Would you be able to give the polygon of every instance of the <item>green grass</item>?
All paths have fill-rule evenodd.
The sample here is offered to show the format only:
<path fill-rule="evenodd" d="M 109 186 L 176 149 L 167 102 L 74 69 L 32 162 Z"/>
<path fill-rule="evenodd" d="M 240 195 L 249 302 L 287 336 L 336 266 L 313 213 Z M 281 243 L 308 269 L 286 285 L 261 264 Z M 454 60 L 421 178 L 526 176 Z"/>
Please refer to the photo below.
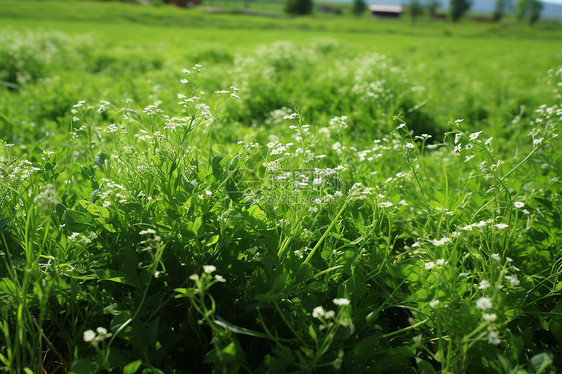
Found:
<path fill-rule="evenodd" d="M 509 20 L 503 25 L 391 22 L 330 16 L 276 19 L 114 3 L 3 1 L 0 17 L 0 258 L 0 369 L 7 372 L 92 373 L 287 372 L 554 373 L 562 369 L 562 264 L 562 203 L 560 196 L 561 42 L 561 30 L 546 23 L 532 28 Z M 252 4 L 250 8 L 273 12 L 279 4 Z"/>

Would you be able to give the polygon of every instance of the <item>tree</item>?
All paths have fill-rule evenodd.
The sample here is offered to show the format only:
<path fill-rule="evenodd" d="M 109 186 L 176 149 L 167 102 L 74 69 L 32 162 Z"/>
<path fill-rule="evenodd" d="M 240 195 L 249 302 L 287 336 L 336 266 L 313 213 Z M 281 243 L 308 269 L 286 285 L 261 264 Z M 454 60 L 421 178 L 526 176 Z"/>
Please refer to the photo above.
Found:
<path fill-rule="evenodd" d="M 290 14 L 301 15 L 311 14 L 313 7 L 313 0 L 287 0 L 285 8 L 285 11 Z"/>
<path fill-rule="evenodd" d="M 500 21 L 503 17 L 511 5 L 511 0 L 496 0 L 494 10 L 493 17 L 494 21 Z"/>
<path fill-rule="evenodd" d="M 543 7 L 542 1 L 536 0 L 520 0 L 517 2 L 517 6 L 518 18 L 521 20 L 528 18 L 531 25 L 537 22 L 540 18 Z"/>
<path fill-rule="evenodd" d="M 544 6 L 542 2 L 538 0 L 531 0 L 530 3 L 530 16 L 529 21 L 531 25 L 532 25 L 537 22 L 540 18 L 542 10 Z"/>
<path fill-rule="evenodd" d="M 364 13 L 367 8 L 367 5 L 364 0 L 354 0 L 353 3 L 352 12 L 354 15 L 359 17 L 360 16 Z"/>
<path fill-rule="evenodd" d="M 455 22 L 459 21 L 462 17 L 470 8 L 472 4 L 472 0 L 451 0 L 450 3 L 451 14 L 452 18 Z"/>
<path fill-rule="evenodd" d="M 434 15 L 436 14 L 438 9 L 441 7 L 441 3 L 437 0 L 426 0 L 426 7 L 428 10 L 430 16 Z"/>
<path fill-rule="evenodd" d="M 410 0 L 407 4 L 407 8 L 411 16 L 412 22 L 414 24 L 416 19 L 419 15 L 423 14 L 423 9 L 422 5 L 419 0 Z"/>

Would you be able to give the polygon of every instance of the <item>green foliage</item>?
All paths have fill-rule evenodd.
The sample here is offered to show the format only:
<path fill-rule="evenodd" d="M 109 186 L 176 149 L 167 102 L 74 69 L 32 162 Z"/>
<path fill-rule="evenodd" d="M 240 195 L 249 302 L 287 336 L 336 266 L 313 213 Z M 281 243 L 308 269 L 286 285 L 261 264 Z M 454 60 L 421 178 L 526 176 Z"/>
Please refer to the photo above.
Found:
<path fill-rule="evenodd" d="M 517 4 L 518 16 L 520 20 L 527 18 L 531 25 L 535 24 L 540 18 L 541 13 L 544 6 L 540 0 L 518 0 Z"/>
<path fill-rule="evenodd" d="M 429 15 L 433 15 L 437 13 L 437 12 L 441 6 L 441 4 L 439 0 L 426 0 L 425 5 L 427 8 Z"/>
<path fill-rule="evenodd" d="M 508 38 L 422 37 L 408 43 L 409 36 L 388 34 L 387 56 L 372 48 L 372 34 L 341 32 L 337 39 L 310 39 L 293 42 L 305 33 L 282 33 L 289 40 L 248 46 L 242 35 L 255 35 L 254 25 L 244 32 L 228 29 L 238 40 L 232 45 L 216 43 L 218 31 L 189 32 L 199 43 L 138 40 L 139 25 L 124 27 L 118 35 L 79 37 L 60 34 L 9 31 L 3 38 L 29 45 L 34 54 L 3 44 L 2 67 L 19 57 L 19 76 L 34 76 L 0 89 L 0 370 L 11 372 L 136 373 L 227 372 L 518 372 L 551 373 L 562 368 L 561 270 L 562 204 L 560 197 L 560 84 L 562 74 L 557 51 L 548 39 L 512 40 Z M 175 35 L 180 29 L 149 28 L 160 35 Z M 274 40 L 282 34 L 263 32 Z"/>
<path fill-rule="evenodd" d="M 354 0 L 353 3 L 352 9 L 352 13 L 356 16 L 361 16 L 367 9 L 368 8 L 367 5 L 364 0 Z"/>
<path fill-rule="evenodd" d="M 468 12 L 472 4 L 472 0 L 451 0 L 450 3 L 450 10 L 452 19 L 456 22 L 460 20 L 466 12 Z"/>
<path fill-rule="evenodd" d="M 407 8 L 408 12 L 411 16 L 412 22 L 415 22 L 416 18 L 424 13 L 424 8 L 420 0 L 410 0 L 407 4 Z"/>
<path fill-rule="evenodd" d="M 311 14 L 313 9 L 314 4 L 312 0 L 286 0 L 285 11 L 286 13 L 296 15 L 304 15 Z"/>
<path fill-rule="evenodd" d="M 494 5 L 494 10 L 493 17 L 494 21 L 500 21 L 511 6 L 511 0 L 496 0 L 495 4 Z"/>

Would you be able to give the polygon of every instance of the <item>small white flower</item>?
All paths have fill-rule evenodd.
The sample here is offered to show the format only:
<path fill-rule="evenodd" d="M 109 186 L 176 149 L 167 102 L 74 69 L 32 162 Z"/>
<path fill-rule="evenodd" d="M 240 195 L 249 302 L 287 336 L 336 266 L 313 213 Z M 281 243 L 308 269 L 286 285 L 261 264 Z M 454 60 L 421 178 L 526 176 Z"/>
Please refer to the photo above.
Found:
<path fill-rule="evenodd" d="M 479 289 L 485 289 L 490 287 L 490 285 L 489 281 L 485 280 L 482 280 L 479 284 Z"/>
<path fill-rule="evenodd" d="M 313 318 L 317 318 L 317 319 L 324 316 L 325 315 L 325 311 L 323 307 L 321 306 L 319 306 L 313 309 L 313 311 L 312 316 L 313 314 Z"/>
<path fill-rule="evenodd" d="M 490 344 L 497 345 L 501 343 L 501 341 L 499 338 L 498 334 L 494 330 L 490 330 L 487 335 L 488 341 Z"/>
<path fill-rule="evenodd" d="M 150 229 L 143 230 L 139 232 L 139 235 L 156 234 L 156 231 L 152 229 L 148 228 Z"/>
<path fill-rule="evenodd" d="M 492 303 L 491 298 L 487 297 L 482 297 L 477 300 L 476 301 L 476 307 L 479 309 L 483 310 L 487 310 L 492 308 Z"/>
<path fill-rule="evenodd" d="M 429 302 L 429 306 L 432 308 L 438 307 L 436 306 L 441 302 L 438 300 L 433 300 Z"/>
<path fill-rule="evenodd" d="M 210 274 L 215 271 L 216 271 L 216 267 L 212 265 L 203 265 L 204 272 L 208 274 Z"/>
<path fill-rule="evenodd" d="M 518 202 L 515 202 L 513 203 L 516 208 L 523 208 L 525 204 L 522 202 L 516 201 Z"/>
<path fill-rule="evenodd" d="M 88 330 L 83 333 L 83 338 L 84 342 L 91 342 L 95 339 L 96 335 L 96 333 L 95 332 L 91 330 Z"/>
<path fill-rule="evenodd" d="M 494 313 L 483 313 L 482 315 L 483 319 L 487 322 L 495 322 L 497 319 L 497 315 Z"/>
<path fill-rule="evenodd" d="M 189 276 L 189 279 L 193 281 L 195 281 L 199 280 L 199 276 L 197 274 L 193 274 Z"/>
<path fill-rule="evenodd" d="M 107 334 L 107 330 L 106 329 L 102 327 L 98 327 L 96 330 L 96 332 L 100 335 L 105 335 Z"/>
<path fill-rule="evenodd" d="M 215 275 L 215 279 L 219 282 L 224 282 L 222 283 L 226 282 L 226 279 L 220 275 L 216 274 L 218 275 Z"/>
<path fill-rule="evenodd" d="M 435 267 L 435 263 L 433 262 L 428 262 L 426 263 L 425 264 L 425 269 L 429 270 Z"/>
<path fill-rule="evenodd" d="M 333 303 L 338 306 L 345 306 L 350 304 L 350 301 L 348 299 L 344 298 L 335 298 L 334 300 L 333 298 Z"/>
<path fill-rule="evenodd" d="M 499 229 L 501 230 L 506 228 L 509 227 L 507 224 L 500 223 L 500 224 L 493 225 L 495 226 Z"/>
<path fill-rule="evenodd" d="M 478 137 L 482 132 L 483 131 L 478 131 L 480 132 L 475 132 L 470 135 L 469 138 L 472 141 L 477 139 Z"/>
<path fill-rule="evenodd" d="M 325 313 L 325 317 L 326 319 L 330 319 L 334 317 L 335 315 L 335 311 L 331 310 L 330 310 Z"/>
<path fill-rule="evenodd" d="M 453 241 L 449 238 L 447 237 L 445 237 L 439 240 L 431 239 L 430 241 L 433 245 L 438 246 L 443 246 L 448 243 L 450 243 Z"/>
<path fill-rule="evenodd" d="M 501 256 L 499 254 L 495 253 L 490 256 L 490 257 L 495 260 L 498 261 L 502 260 L 501 259 Z"/>
<path fill-rule="evenodd" d="M 519 285 L 520 283 L 520 281 L 514 276 L 506 275 L 505 278 L 506 280 L 510 281 L 510 283 L 511 287 L 515 287 Z"/>

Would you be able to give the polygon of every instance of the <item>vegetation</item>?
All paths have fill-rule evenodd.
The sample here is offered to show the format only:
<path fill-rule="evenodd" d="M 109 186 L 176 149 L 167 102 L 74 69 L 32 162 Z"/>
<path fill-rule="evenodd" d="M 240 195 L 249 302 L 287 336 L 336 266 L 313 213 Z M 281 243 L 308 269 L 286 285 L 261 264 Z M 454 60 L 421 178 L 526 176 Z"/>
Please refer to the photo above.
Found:
<path fill-rule="evenodd" d="M 426 0 L 426 2 L 425 2 L 429 15 L 432 16 L 436 14 L 441 5 L 440 1 L 438 0 Z"/>
<path fill-rule="evenodd" d="M 364 0 L 354 0 L 353 3 L 352 13 L 357 16 L 361 16 L 367 9 L 367 5 Z"/>
<path fill-rule="evenodd" d="M 540 0 L 518 0 L 517 6 L 518 10 L 519 19 L 523 19 L 527 18 L 530 24 L 535 24 L 539 20 L 542 10 L 544 6 Z"/>
<path fill-rule="evenodd" d="M 496 0 L 494 7 L 494 11 L 493 16 L 494 21 L 500 21 L 504 16 L 508 10 L 511 6 L 511 0 Z"/>
<path fill-rule="evenodd" d="M 311 13 L 313 9 L 313 5 L 314 5 L 312 0 L 286 0 L 286 12 L 290 14 L 299 15 L 306 15 Z"/>
<path fill-rule="evenodd" d="M 472 4 L 472 0 L 451 0 L 450 3 L 450 10 L 452 19 L 456 22 L 460 20 L 469 10 Z"/>
<path fill-rule="evenodd" d="M 410 0 L 407 5 L 408 12 L 410 15 L 413 23 L 415 23 L 417 17 L 423 14 L 424 9 L 421 2 L 418 0 Z"/>
<path fill-rule="evenodd" d="M 562 240 L 562 201 L 560 197 L 562 78 L 560 28 L 539 21 L 534 27 L 508 19 L 499 24 L 376 21 L 367 18 L 322 16 L 275 19 L 113 3 L 6 1 L 0 24 L 0 368 L 7 373 L 25 373 L 356 372 L 472 373 L 479 372 L 553 373 L 562 369 Z"/>

